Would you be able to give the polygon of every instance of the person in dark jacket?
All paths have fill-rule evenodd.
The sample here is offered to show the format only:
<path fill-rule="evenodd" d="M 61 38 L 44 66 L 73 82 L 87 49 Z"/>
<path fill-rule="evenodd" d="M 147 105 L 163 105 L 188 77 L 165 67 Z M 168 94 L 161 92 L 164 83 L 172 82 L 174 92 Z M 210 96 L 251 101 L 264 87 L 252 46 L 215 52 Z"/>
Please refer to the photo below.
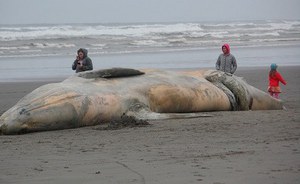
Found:
<path fill-rule="evenodd" d="M 93 70 L 93 66 L 92 61 L 87 55 L 88 53 L 87 49 L 81 48 L 77 51 L 77 53 L 76 60 L 73 62 L 72 67 L 73 70 L 76 70 L 76 73 L 85 71 L 89 70 Z"/>
<path fill-rule="evenodd" d="M 225 44 L 222 46 L 222 50 L 223 54 L 220 54 L 216 63 L 216 69 L 224 72 L 233 74 L 236 70 L 237 69 L 237 65 L 235 57 L 230 53 L 230 49 L 229 44 Z"/>

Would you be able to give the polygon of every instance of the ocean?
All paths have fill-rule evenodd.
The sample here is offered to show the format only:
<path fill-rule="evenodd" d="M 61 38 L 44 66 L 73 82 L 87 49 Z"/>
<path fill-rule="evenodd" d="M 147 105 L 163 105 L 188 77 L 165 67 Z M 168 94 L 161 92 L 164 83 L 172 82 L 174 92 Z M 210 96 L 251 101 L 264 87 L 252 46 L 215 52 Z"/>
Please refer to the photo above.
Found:
<path fill-rule="evenodd" d="M 95 69 L 118 67 L 143 68 L 161 68 L 166 69 L 201 68 L 214 67 L 217 58 L 221 51 L 221 44 L 230 43 L 231 51 L 235 56 L 239 67 L 256 66 L 267 66 L 271 63 L 276 63 L 280 65 L 300 65 L 300 20 L 278 20 L 276 21 L 253 21 L 219 22 L 179 23 L 111 24 L 78 24 L 6 25 L 0 25 L 0 81 L 40 80 L 44 78 L 66 77 L 75 73 L 71 69 L 71 65 L 79 48 L 87 48 Z"/>

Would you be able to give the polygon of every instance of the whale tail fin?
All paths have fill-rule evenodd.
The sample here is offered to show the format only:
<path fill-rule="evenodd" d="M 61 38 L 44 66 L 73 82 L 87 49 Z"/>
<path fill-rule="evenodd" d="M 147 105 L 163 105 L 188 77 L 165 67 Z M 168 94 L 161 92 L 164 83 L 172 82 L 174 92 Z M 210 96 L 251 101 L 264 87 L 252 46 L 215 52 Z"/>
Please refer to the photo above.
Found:
<path fill-rule="evenodd" d="M 76 74 L 79 78 L 80 77 L 88 79 L 95 78 L 93 79 L 100 78 L 113 78 L 128 77 L 140 75 L 146 74 L 145 73 L 138 70 L 133 69 L 129 68 L 110 68 L 112 69 L 108 69 L 89 71 L 83 72 Z"/>

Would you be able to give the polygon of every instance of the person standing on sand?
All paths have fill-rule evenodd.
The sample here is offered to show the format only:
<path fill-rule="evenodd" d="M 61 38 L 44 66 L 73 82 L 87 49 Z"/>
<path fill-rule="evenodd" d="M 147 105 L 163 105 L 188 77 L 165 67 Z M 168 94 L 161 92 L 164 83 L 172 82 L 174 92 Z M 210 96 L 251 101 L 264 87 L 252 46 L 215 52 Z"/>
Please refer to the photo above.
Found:
<path fill-rule="evenodd" d="M 216 65 L 216 69 L 224 72 L 233 74 L 236 70 L 237 69 L 237 65 L 235 57 L 230 53 L 230 49 L 229 44 L 225 44 L 223 45 L 222 46 L 222 50 L 223 54 L 220 54 L 217 60 Z"/>
<path fill-rule="evenodd" d="M 279 85 L 279 81 L 280 82 L 285 85 L 287 84 L 287 83 L 281 75 L 277 70 L 277 66 L 278 67 L 274 62 L 270 67 L 271 68 L 269 72 L 269 82 L 268 91 L 271 96 L 275 98 L 279 99 L 279 93 L 281 93 L 281 89 Z"/>
<path fill-rule="evenodd" d="M 93 66 L 92 61 L 87 55 L 88 52 L 87 49 L 81 48 L 77 51 L 77 55 L 75 60 L 72 65 L 72 69 L 77 71 L 76 72 L 76 73 L 85 71 L 89 70 L 93 70 Z"/>

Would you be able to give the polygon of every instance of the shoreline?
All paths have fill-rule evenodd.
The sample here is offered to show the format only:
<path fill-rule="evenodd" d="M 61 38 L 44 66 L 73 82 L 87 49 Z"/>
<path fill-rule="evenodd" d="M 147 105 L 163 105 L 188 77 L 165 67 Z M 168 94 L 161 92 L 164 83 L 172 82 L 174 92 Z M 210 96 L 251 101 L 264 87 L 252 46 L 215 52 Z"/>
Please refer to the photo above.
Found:
<path fill-rule="evenodd" d="M 118 129 L 120 130 L 100 130 L 95 126 L 72 129 L 7 136 L 0 136 L 1 145 L 0 160 L 0 183 L 20 183 L 24 184 L 47 183 L 72 183 L 76 184 L 85 183 L 164 183 L 168 184 L 181 183 L 195 184 L 202 183 L 242 183 L 246 184 L 261 183 L 269 184 L 278 183 L 285 183 L 289 184 L 300 183 L 300 83 L 300 66 L 279 66 L 278 70 L 287 81 L 287 86 L 281 85 L 283 93 L 279 96 L 284 102 L 287 110 L 242 111 L 207 112 L 214 117 L 149 121 L 151 126 Z M 25 95 L 42 85 L 50 82 L 58 82 L 62 80 L 58 78 L 52 81 L 26 82 L 0 82 L 0 115 Z M 257 88 L 266 91 L 268 80 L 269 67 L 239 67 L 235 74 L 244 78 L 248 83 Z"/>
<path fill-rule="evenodd" d="M 1 84 L 14 83 L 19 83 L 28 82 L 26 83 L 35 82 L 45 83 L 56 82 L 60 82 L 72 76 L 75 73 L 73 73 L 68 76 L 67 75 L 63 76 L 50 77 L 30 78 L 18 78 L 4 79 L 6 80 L 0 79 L 0 87 L 1 85 Z M 268 69 L 269 71 L 269 66 L 238 66 L 238 68 L 235 74 L 241 74 L 241 72 L 249 70 L 260 70 L 262 69 L 267 71 Z M 197 70 L 194 68 L 154 68 L 152 69 L 165 70 Z M 300 64 L 292 64 L 290 65 L 280 65 L 280 68 L 288 68 L 290 67 L 295 68 L 299 68 L 300 66 Z M 213 67 L 202 67 L 198 69 L 216 69 Z M 133 68 L 136 69 L 141 69 L 139 68 Z M 102 68 L 105 69 L 109 69 L 107 68 Z M 94 71 L 96 70 L 98 69 L 94 69 Z"/>
<path fill-rule="evenodd" d="M 214 68 L 217 58 L 220 53 L 220 49 L 205 49 L 201 50 L 182 51 L 172 52 L 166 52 L 138 53 L 126 54 L 104 55 L 90 55 L 95 69 L 101 69 L 117 67 L 139 69 L 148 68 L 167 69 L 174 70 L 202 68 Z M 1 69 L 0 70 L 1 75 L 0 82 L 13 81 L 48 80 L 48 78 L 65 78 L 75 73 L 71 68 L 75 56 L 60 56 L 58 57 L 44 57 L 22 58 L 0 58 Z M 284 46 L 274 47 L 252 48 L 235 48 L 235 46 L 231 46 L 231 51 L 236 58 L 238 66 L 238 70 L 242 68 L 263 67 L 268 68 L 271 63 L 276 63 L 280 66 L 300 66 L 300 62 L 299 61 L 300 55 L 299 51 L 300 45 L 295 46 Z"/>

